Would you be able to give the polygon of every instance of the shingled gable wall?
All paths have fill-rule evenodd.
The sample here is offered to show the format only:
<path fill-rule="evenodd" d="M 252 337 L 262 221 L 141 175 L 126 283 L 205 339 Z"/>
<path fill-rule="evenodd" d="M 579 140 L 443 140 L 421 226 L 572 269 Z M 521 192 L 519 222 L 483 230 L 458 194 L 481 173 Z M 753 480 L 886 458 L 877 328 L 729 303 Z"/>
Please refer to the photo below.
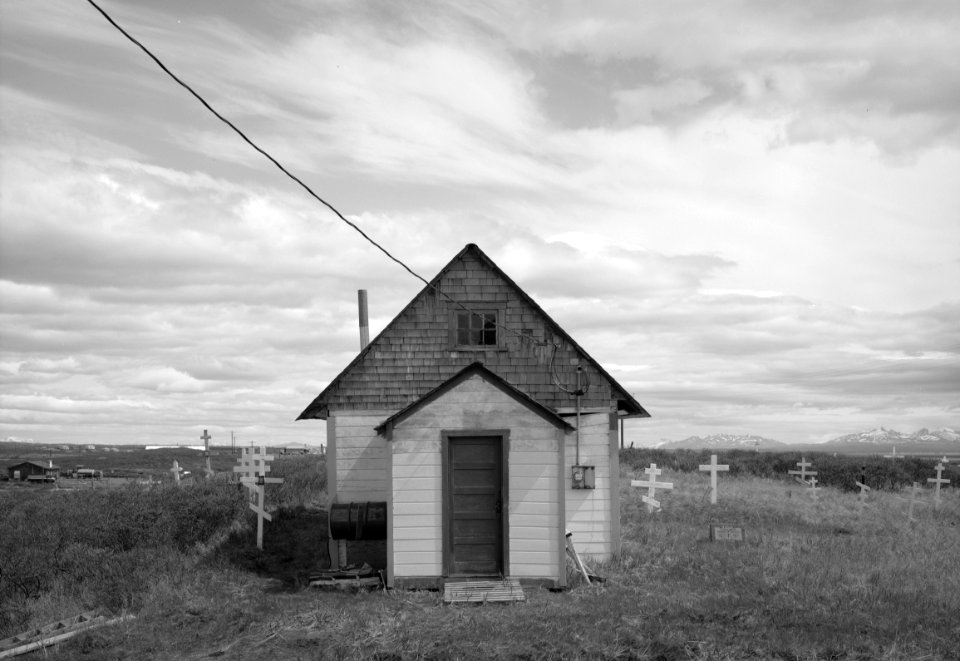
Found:
<path fill-rule="evenodd" d="M 446 295 L 469 308 L 495 308 L 501 311 L 500 323 L 514 332 L 500 328 L 501 344 L 496 349 L 456 350 L 451 346 L 451 316 L 458 307 L 428 287 L 423 290 L 314 401 L 302 414 L 301 418 L 325 418 L 333 411 L 397 410 L 409 405 L 471 363 L 481 361 L 492 371 L 541 403 L 555 410 L 571 410 L 574 404 L 573 398 L 555 387 L 551 370 L 552 347 L 522 339 L 516 333 L 527 333 L 533 340 L 559 345 L 552 362 L 561 382 L 569 389 L 576 385 L 576 365 L 581 365 L 591 387 L 581 403 L 585 410 L 615 410 L 617 400 L 626 397 L 622 392 L 614 392 L 610 379 L 589 356 L 584 353 L 475 245 L 470 244 L 441 271 L 432 283 Z M 643 409 L 633 402 L 638 414 L 645 415 Z"/>

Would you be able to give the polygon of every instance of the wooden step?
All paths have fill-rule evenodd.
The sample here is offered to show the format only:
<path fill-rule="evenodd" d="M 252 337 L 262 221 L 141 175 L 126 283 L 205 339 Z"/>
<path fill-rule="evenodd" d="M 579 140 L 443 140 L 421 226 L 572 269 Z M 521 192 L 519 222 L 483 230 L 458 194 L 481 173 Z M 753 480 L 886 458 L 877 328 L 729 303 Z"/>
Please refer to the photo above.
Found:
<path fill-rule="evenodd" d="M 461 581 L 453 580 L 444 582 L 444 603 L 478 603 L 524 601 L 525 596 L 518 578 L 507 578 L 501 579 L 469 580 Z"/>

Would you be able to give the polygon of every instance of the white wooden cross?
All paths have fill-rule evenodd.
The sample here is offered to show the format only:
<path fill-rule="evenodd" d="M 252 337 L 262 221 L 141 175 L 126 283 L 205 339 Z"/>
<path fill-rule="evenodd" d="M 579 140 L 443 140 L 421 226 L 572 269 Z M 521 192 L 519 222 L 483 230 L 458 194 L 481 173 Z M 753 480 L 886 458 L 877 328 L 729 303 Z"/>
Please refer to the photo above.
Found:
<path fill-rule="evenodd" d="M 937 478 L 928 478 L 927 481 L 935 484 L 935 495 L 934 500 L 935 508 L 939 508 L 941 501 L 941 496 L 940 492 L 941 488 L 941 484 L 949 484 L 951 480 L 942 478 L 942 473 L 945 468 L 942 463 L 938 463 L 935 467 L 937 474 Z"/>
<path fill-rule="evenodd" d="M 657 468 L 655 463 L 651 463 L 649 468 L 644 469 L 644 473 L 650 476 L 649 481 L 631 480 L 631 486 L 638 487 L 648 487 L 648 494 L 642 497 L 642 501 L 646 503 L 648 508 L 648 512 L 652 513 L 655 509 L 660 510 L 660 502 L 654 498 L 656 488 L 667 489 L 673 489 L 673 484 L 669 482 L 657 482 L 656 477 L 662 474 L 662 470 Z"/>
<path fill-rule="evenodd" d="M 729 465 L 718 465 L 717 460 L 717 455 L 711 455 L 711 463 L 698 466 L 700 471 L 709 471 L 711 480 L 711 504 L 717 504 L 718 486 L 717 473 L 720 471 L 729 471 Z"/>
<path fill-rule="evenodd" d="M 796 462 L 800 469 L 799 471 L 793 470 L 788 470 L 788 474 L 795 475 L 797 480 L 801 483 L 807 485 L 809 484 L 807 477 L 817 476 L 817 471 L 808 471 L 806 470 L 812 466 L 812 462 L 807 462 L 803 456 L 800 462 Z"/>
<path fill-rule="evenodd" d="M 808 483 L 810 490 L 811 495 L 813 500 L 817 500 L 818 498 L 817 491 L 818 493 L 819 487 L 815 486 L 817 485 L 817 481 L 816 477 L 811 477 Z"/>
<path fill-rule="evenodd" d="M 182 469 L 179 466 L 178 462 L 174 458 L 172 466 L 169 470 L 173 475 L 173 476 L 176 483 L 179 483 L 181 479 L 181 475 L 180 474 Z"/>
<path fill-rule="evenodd" d="M 864 502 L 866 498 L 866 492 L 871 490 L 871 488 L 865 484 L 859 481 L 855 481 L 855 485 L 860 488 L 859 495 L 859 499 L 860 503 Z"/>
<path fill-rule="evenodd" d="M 257 548 L 263 549 L 263 520 L 272 521 L 272 516 L 264 509 L 265 489 L 264 484 L 282 483 L 284 478 L 268 478 L 265 474 L 271 470 L 267 462 L 274 459 L 274 455 L 268 455 L 264 446 L 258 447 L 242 448 L 239 460 L 240 465 L 233 468 L 234 472 L 240 473 L 240 480 L 251 492 L 254 501 L 250 503 L 250 507 L 257 515 Z"/>

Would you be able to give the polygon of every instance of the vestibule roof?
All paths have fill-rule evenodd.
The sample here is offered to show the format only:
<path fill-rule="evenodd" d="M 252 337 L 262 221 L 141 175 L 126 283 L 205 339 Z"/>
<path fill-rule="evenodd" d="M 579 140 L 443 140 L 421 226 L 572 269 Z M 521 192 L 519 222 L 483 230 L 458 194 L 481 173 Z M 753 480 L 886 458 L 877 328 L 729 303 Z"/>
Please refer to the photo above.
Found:
<path fill-rule="evenodd" d="M 567 431 L 575 429 L 559 415 L 516 388 L 488 369 L 481 362 L 475 362 L 462 370 L 447 381 L 435 388 L 419 399 L 388 418 L 375 428 L 378 434 L 385 435 L 387 440 L 391 440 L 391 432 L 393 427 L 411 415 L 428 405 L 473 376 L 479 376 L 486 381 L 552 424 Z"/>

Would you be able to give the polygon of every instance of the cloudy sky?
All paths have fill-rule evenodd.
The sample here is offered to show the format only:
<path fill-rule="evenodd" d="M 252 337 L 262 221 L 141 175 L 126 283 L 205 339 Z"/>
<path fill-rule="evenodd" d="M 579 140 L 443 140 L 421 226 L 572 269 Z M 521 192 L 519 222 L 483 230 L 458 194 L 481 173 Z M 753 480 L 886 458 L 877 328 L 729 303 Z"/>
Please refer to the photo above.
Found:
<path fill-rule="evenodd" d="M 103 0 L 102 6 L 213 105 L 388 250 L 429 280 L 469 241 L 478 244 L 654 415 L 627 425 L 628 441 L 645 444 L 719 432 L 759 434 L 787 442 L 817 441 L 882 425 L 903 431 L 960 424 L 960 4 L 943 2 L 427 2 Z M 215 441 L 323 442 L 324 423 L 293 419 L 359 350 L 355 291 L 369 290 L 372 333 L 378 332 L 422 286 L 240 140 L 82 0 L 5 0 L 0 6 L 0 373 L 0 437 L 69 442 L 191 443 L 208 427 Z"/>

